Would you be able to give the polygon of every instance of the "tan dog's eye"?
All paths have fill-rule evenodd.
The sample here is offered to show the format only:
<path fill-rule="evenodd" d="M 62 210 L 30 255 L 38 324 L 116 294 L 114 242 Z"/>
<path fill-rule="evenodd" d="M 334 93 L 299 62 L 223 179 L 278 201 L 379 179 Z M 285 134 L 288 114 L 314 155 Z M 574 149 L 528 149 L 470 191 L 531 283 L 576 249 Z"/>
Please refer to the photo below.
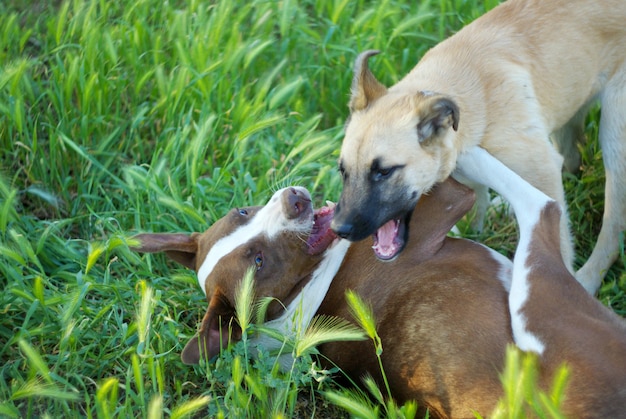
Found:
<path fill-rule="evenodd" d="M 244 209 L 239 209 L 238 211 L 240 215 L 242 215 L 247 216 L 248 214 L 248 212 Z"/>
<path fill-rule="evenodd" d="M 379 181 L 389 177 L 394 171 L 395 171 L 396 167 L 391 167 L 387 168 L 379 168 L 372 172 L 372 180 L 375 181 Z"/>
<path fill-rule="evenodd" d="M 370 177 L 372 181 L 377 182 L 381 181 L 388 178 L 392 176 L 395 171 L 404 167 L 403 165 L 388 166 L 386 167 L 381 165 L 380 159 L 375 159 L 372 163 L 370 170 Z"/>
<path fill-rule="evenodd" d="M 382 168 L 378 170 L 378 174 L 382 176 L 386 176 L 390 174 L 392 170 L 392 168 Z"/>
<path fill-rule="evenodd" d="M 343 180 L 347 179 L 346 178 L 346 173 L 342 163 L 340 163 L 338 169 L 339 173 Z"/>
<path fill-rule="evenodd" d="M 263 257 L 262 252 L 258 252 L 255 258 L 255 263 L 257 271 L 258 271 L 262 268 L 263 264 Z"/>
<path fill-rule="evenodd" d="M 374 159 L 371 165 L 370 170 L 370 177 L 372 181 L 377 182 L 382 180 L 390 176 L 390 174 L 394 171 L 396 167 L 392 166 L 393 167 L 383 167 L 379 159 Z"/>

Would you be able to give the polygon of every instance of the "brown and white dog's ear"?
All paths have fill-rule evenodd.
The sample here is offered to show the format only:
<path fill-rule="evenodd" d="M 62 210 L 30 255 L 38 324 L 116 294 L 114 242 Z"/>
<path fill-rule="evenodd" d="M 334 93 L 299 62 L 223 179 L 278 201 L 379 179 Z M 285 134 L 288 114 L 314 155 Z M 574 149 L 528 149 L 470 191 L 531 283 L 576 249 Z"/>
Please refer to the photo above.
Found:
<path fill-rule="evenodd" d="M 145 253 L 153 253 L 164 252 L 173 260 L 191 269 L 195 269 L 196 255 L 198 247 L 197 239 L 200 235 L 197 233 L 188 234 L 176 233 L 143 233 L 132 237 L 132 241 L 137 241 L 139 245 L 132 245 L 131 249 L 138 252 Z"/>
<path fill-rule="evenodd" d="M 201 358 L 205 358 L 207 360 L 211 359 L 213 355 L 210 355 L 214 352 L 219 353 L 220 350 L 216 351 L 211 345 L 214 340 L 209 326 L 211 321 L 211 317 L 210 310 L 207 310 L 198 333 L 191 339 L 189 341 L 184 348 L 181 354 L 181 358 L 184 364 L 189 365 L 199 364 Z"/>
<path fill-rule="evenodd" d="M 241 339 L 241 331 L 238 325 L 236 324 L 234 307 L 228 305 L 227 300 L 219 290 L 216 290 L 210 301 L 199 331 L 186 345 L 181 354 L 182 362 L 188 365 L 198 364 L 201 359 L 209 360 L 220 353 L 221 348 L 226 348 L 231 340 L 236 341 Z"/>
<path fill-rule="evenodd" d="M 429 259 L 441 248 L 446 237 L 453 226 L 472 208 L 475 201 L 475 192 L 471 189 L 450 177 L 440 183 L 436 184 L 430 192 L 422 196 L 418 202 L 411 217 L 411 246 L 413 259 L 418 263 Z"/>
<path fill-rule="evenodd" d="M 416 110 L 419 121 L 417 126 L 418 136 L 420 143 L 440 135 L 451 127 L 456 131 L 458 127 L 460 115 L 459 109 L 456 103 L 451 99 L 442 95 L 425 96 L 422 92 L 415 97 Z"/>
<path fill-rule="evenodd" d="M 368 50 L 358 55 L 355 61 L 354 68 L 354 75 L 351 88 L 351 98 L 349 104 L 349 108 L 351 113 L 365 109 L 367 106 L 387 92 L 387 88 L 377 80 L 368 68 L 368 60 L 371 56 L 379 54 L 381 51 L 373 50 Z"/>

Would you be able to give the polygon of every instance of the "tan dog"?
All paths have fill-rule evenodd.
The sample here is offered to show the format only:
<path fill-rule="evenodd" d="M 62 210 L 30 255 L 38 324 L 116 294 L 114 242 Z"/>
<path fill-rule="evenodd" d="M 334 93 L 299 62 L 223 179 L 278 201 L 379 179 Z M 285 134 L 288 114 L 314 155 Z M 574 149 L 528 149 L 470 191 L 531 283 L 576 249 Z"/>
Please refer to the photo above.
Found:
<path fill-rule="evenodd" d="M 349 118 L 341 151 L 340 165 L 344 186 L 332 227 L 339 236 L 352 240 L 360 240 L 376 232 L 375 253 L 382 259 L 392 259 L 401 251 L 406 239 L 405 221 L 418 200 L 436 183 L 448 177 L 456 167 L 458 155 L 479 144 L 525 179 L 565 207 L 561 173 L 564 158 L 552 147 L 549 137 L 554 132 L 568 168 L 576 168 L 580 159 L 575 145 L 583 136 L 582 127 L 586 109 L 598 98 L 602 104 L 599 141 L 602 145 L 606 172 L 605 210 L 602 228 L 593 255 L 575 276 L 591 294 L 597 290 L 606 271 L 618 256 L 619 233 L 626 228 L 626 17 L 626 3 L 622 0 L 508 0 L 429 51 L 412 71 L 400 82 L 388 89 L 376 80 L 367 67 L 368 58 L 376 51 L 364 52 L 356 59 Z M 573 248 L 566 215 L 560 220 L 561 250 L 567 267 L 573 264 Z M 478 191 L 483 203 L 478 212 L 485 213 L 486 190 Z M 468 184 L 475 182 L 472 173 L 466 173 Z"/>
<path fill-rule="evenodd" d="M 510 278 L 511 262 L 507 259 L 476 242 L 446 237 L 447 232 L 471 207 L 474 201 L 472 191 L 451 179 L 435 187 L 429 195 L 420 200 L 410 225 L 412 236 L 403 254 L 391 263 L 383 263 L 373 256 L 368 242 L 352 243 L 336 238 L 330 230 L 331 207 L 313 211 L 309 194 L 303 188 L 287 188 L 277 192 L 266 206 L 233 210 L 201 234 L 144 234 L 137 236 L 141 244 L 136 250 L 143 252 L 165 252 L 179 262 L 196 270 L 209 304 L 198 335 L 189 342 L 182 353 L 183 362 L 190 363 L 215 356 L 227 344 L 229 328 L 234 339 L 239 339 L 240 331 L 233 318 L 235 289 L 249 267 L 255 266 L 256 297 L 273 296 L 287 305 L 285 314 L 278 303 L 270 311 L 272 326 L 285 332 L 297 306 L 303 307 L 305 325 L 315 313 L 351 319 L 344 292 L 351 288 L 372 306 L 383 347 L 382 360 L 392 393 L 398 401 L 417 399 L 422 415 L 427 407 L 433 417 L 473 417 L 474 410 L 488 416 L 502 392 L 498 372 L 503 368 L 506 345 L 512 341 L 505 286 Z M 383 384 L 372 341 L 328 343 L 320 348 L 321 353 L 339 366 L 357 383 L 365 373 L 373 374 L 382 388 Z"/>
<path fill-rule="evenodd" d="M 459 170 L 476 174 L 478 179 L 499 193 L 510 202 L 516 212 L 520 230 L 520 240 L 515 256 L 509 303 L 513 334 L 517 344 L 521 349 L 538 353 L 541 370 L 541 381 L 546 384 L 546 378 L 552 376 L 555 367 L 565 362 L 572 371 L 564 413 L 573 418 L 611 418 L 624 417 L 626 410 L 626 322 L 591 296 L 579 285 L 563 263 L 560 253 L 558 228 L 561 209 L 556 202 L 529 184 L 480 147 L 474 147 L 459 157 Z"/>

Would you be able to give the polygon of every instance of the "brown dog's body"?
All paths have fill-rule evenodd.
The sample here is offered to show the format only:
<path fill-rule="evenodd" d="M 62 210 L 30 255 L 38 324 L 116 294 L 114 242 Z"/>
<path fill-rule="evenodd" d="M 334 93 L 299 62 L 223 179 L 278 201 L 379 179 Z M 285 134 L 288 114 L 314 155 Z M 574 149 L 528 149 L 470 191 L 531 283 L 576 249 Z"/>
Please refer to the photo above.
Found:
<path fill-rule="evenodd" d="M 488 166 L 491 176 L 481 176 L 484 183 L 503 195 L 511 204 L 517 215 L 521 239 L 516 252 L 509 301 L 512 329 L 516 343 L 521 349 L 537 353 L 541 370 L 540 379 L 546 389 L 558 367 L 564 362 L 570 370 L 564 414 L 573 418 L 622 418 L 626 412 L 626 322 L 584 290 L 564 265 L 559 250 L 559 220 L 562 216 L 560 207 L 556 202 L 526 182 L 483 149 L 476 147 L 458 160 L 464 168 L 480 174 L 479 170 Z"/>
<path fill-rule="evenodd" d="M 219 352 L 221 337 L 226 345 L 227 337 L 217 331 L 220 324 L 224 331 L 233 325 L 235 289 L 250 265 L 262 265 L 255 276 L 256 296 L 274 296 L 289 306 L 306 281 L 312 282 L 314 274 L 302 277 L 307 269 L 312 272 L 339 251 L 341 265 L 331 278 L 330 288 L 311 291 L 303 297 L 306 302 L 317 295 L 325 298 L 316 313 L 352 319 L 344 296 L 347 289 L 353 290 L 372 306 L 383 347 L 382 360 L 392 393 L 399 402 L 416 399 L 423 414 L 427 407 L 434 417 L 473 417 L 474 410 L 486 416 L 494 407 L 501 393 L 499 374 L 504 364 L 505 346 L 512 342 L 505 286 L 510 278 L 511 262 L 482 245 L 467 240 L 450 238 L 445 235 L 454 224 L 473 205 L 473 192 L 455 181 L 449 180 L 435 188 L 430 196 L 424 196 L 416 209 L 416 217 L 410 226 L 412 235 L 404 253 L 393 262 L 385 263 L 375 258 L 368 243 L 350 243 L 339 239 L 322 254 L 311 254 L 304 236 L 287 232 L 308 218 L 310 202 L 306 194 L 281 191 L 274 195 L 287 195 L 289 199 L 272 199 L 268 205 L 274 213 L 283 212 L 286 219 L 272 215 L 273 222 L 286 231 L 260 234 L 261 238 L 239 233 L 241 228 L 250 228 L 256 218 L 269 216 L 257 207 L 233 211 L 202 234 L 190 235 L 144 234 L 137 236 L 142 244 L 135 250 L 151 252 L 165 251 L 177 260 L 197 270 L 210 304 L 197 337 L 192 339 L 183 352 L 183 361 L 190 363 L 198 362 L 201 357 L 210 358 Z M 320 348 L 322 354 L 340 367 L 357 383 L 364 374 L 371 374 L 383 386 L 374 346 L 371 341 L 327 343 Z M 229 238 L 242 237 L 241 246 L 232 246 L 228 252 L 212 250 L 227 247 Z M 242 211 L 252 218 L 246 225 L 240 221 Z M 319 221 L 315 222 L 328 230 L 329 221 Z M 207 263 L 214 265 L 206 278 Z M 284 203 L 281 210 L 276 209 L 280 200 Z M 273 312 L 274 322 L 279 313 Z"/>
<path fill-rule="evenodd" d="M 474 204 L 472 191 L 450 179 L 436 187 L 419 201 L 409 225 L 412 234 L 403 252 L 392 262 L 382 262 L 373 256 L 368 243 L 337 239 L 330 231 L 331 207 L 313 211 L 308 191 L 294 187 L 277 191 L 266 206 L 234 209 L 202 234 L 143 234 L 136 237 L 141 243 L 135 250 L 146 252 L 166 252 L 174 259 L 196 270 L 209 304 L 197 337 L 192 338 L 181 354 L 184 362 L 193 363 L 216 356 L 229 340 L 240 338 L 234 311 L 236 289 L 250 266 L 255 268 L 254 282 L 257 297 L 271 296 L 285 303 L 285 310 L 279 303 L 269 310 L 272 327 L 289 333 L 289 321 L 295 317 L 294 307 L 300 308 L 305 325 L 315 313 L 351 318 L 344 294 L 347 289 L 353 290 L 372 306 L 383 348 L 382 363 L 393 395 L 399 402 L 414 399 L 434 417 L 472 417 L 475 410 L 484 417 L 490 414 L 502 392 L 499 377 L 504 363 L 505 347 L 514 339 L 521 349 L 539 353 L 539 382 L 543 391 L 547 391 L 559 366 L 566 362 L 571 371 L 563 409 L 571 417 L 617 417 L 626 410 L 626 324 L 578 285 L 559 258 L 558 211 L 545 211 L 557 206 L 518 177 L 510 177 L 511 171 L 479 147 L 461 157 L 466 169 L 477 163 L 499 175 L 481 179 L 511 201 L 520 221 L 521 238 L 514 265 L 500 255 L 475 242 L 445 236 L 452 225 Z M 358 383 L 363 374 L 371 374 L 383 386 L 372 341 L 326 343 L 319 351 Z M 510 186 L 523 193 L 507 192 Z"/>
<path fill-rule="evenodd" d="M 626 228 L 626 53 L 626 2 L 619 0 L 508 0 L 429 51 L 406 77 L 388 89 L 377 81 L 367 67 L 367 58 L 376 52 L 362 53 L 357 60 L 350 104 L 351 113 L 342 147 L 340 163 L 344 179 L 344 189 L 336 211 L 333 228 L 341 237 L 359 241 L 395 218 L 398 226 L 422 194 L 454 172 L 459 154 L 479 144 L 525 179 L 564 206 L 565 202 L 561 176 L 563 159 L 548 139 L 552 133 L 569 169 L 576 169 L 580 163 L 577 145 L 583 138 L 583 120 L 590 104 L 599 99 L 602 106 L 600 133 L 606 171 L 605 217 L 596 247 L 589 260 L 576 276 L 589 292 L 595 292 L 607 270 L 618 255 L 619 232 Z M 567 266 L 572 266 L 573 250 L 566 217 L 561 217 L 561 249 Z M 396 237 L 397 243 L 382 243 L 377 248 L 378 257 L 393 258 L 402 248 L 402 237 Z M 478 196 L 486 197 L 484 188 Z"/>

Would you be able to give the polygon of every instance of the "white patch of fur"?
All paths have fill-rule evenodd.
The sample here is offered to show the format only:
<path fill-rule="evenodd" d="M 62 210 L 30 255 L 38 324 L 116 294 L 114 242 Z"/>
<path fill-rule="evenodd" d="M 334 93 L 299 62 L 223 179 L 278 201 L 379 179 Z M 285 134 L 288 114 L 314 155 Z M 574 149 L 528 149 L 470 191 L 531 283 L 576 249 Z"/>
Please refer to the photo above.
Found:
<path fill-rule="evenodd" d="M 197 277 L 202 290 L 206 295 L 205 285 L 206 279 L 217 265 L 222 258 L 244 243 L 257 236 L 263 235 L 270 239 L 274 237 L 278 233 L 287 231 L 306 232 L 310 230 L 312 224 L 311 219 L 304 220 L 300 218 L 293 219 L 289 219 L 284 215 L 281 195 L 287 188 L 283 188 L 274 193 L 268 204 L 258 211 L 251 221 L 235 230 L 231 234 L 220 239 L 211 248 L 198 271 Z M 308 195 L 308 191 L 304 188 L 298 187 L 293 187 L 294 189 L 302 191 Z"/>
<path fill-rule="evenodd" d="M 506 291 L 509 292 L 511 287 L 513 267 L 513 263 L 510 259 L 489 247 L 481 243 L 476 243 L 483 247 L 496 262 L 500 267 L 496 277 L 501 283 Z M 460 238 L 464 237 L 456 225 L 452 227 L 449 233 L 450 237 Z"/>
<path fill-rule="evenodd" d="M 524 212 L 517 217 L 520 228 L 520 240 L 515 255 L 513 267 L 513 278 L 509 295 L 509 308 L 511 316 L 512 328 L 514 339 L 519 348 L 525 351 L 532 351 L 541 355 L 546 347 L 537 336 L 527 330 L 527 319 L 522 311 L 528 299 L 530 285 L 528 279 L 531 269 L 528 265 L 529 250 L 533 227 L 539 222 L 541 207 L 536 211 Z"/>
<path fill-rule="evenodd" d="M 296 337 L 298 333 L 303 334 L 314 316 L 326 295 L 331 284 L 342 263 L 351 243 L 347 240 L 338 239 L 324 254 L 322 261 L 312 275 L 311 279 L 287 307 L 281 316 L 271 321 L 264 323 L 265 327 L 275 329 L 285 336 Z M 262 333 L 251 339 L 252 343 L 265 349 L 271 351 L 281 348 L 284 344 Z M 279 362 L 282 368 L 286 370 L 291 367 L 293 360 L 291 352 L 279 356 Z"/>
<path fill-rule="evenodd" d="M 513 262 L 505 256 L 498 252 L 488 247 L 481 244 L 486 250 L 488 250 L 491 256 L 500 266 L 499 273 L 498 271 L 497 277 L 507 292 L 510 292 L 511 288 L 512 279 L 513 271 Z"/>

